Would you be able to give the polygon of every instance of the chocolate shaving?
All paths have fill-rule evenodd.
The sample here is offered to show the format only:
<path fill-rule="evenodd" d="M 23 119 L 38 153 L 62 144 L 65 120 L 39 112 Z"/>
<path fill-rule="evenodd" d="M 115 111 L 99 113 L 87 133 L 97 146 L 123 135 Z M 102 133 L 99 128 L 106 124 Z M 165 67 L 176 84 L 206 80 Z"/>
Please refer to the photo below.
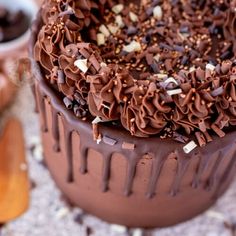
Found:
<path fill-rule="evenodd" d="M 117 142 L 118 141 L 107 136 L 103 136 L 102 140 L 103 140 L 104 143 L 110 145 L 110 146 L 114 146 Z"/>
<path fill-rule="evenodd" d="M 129 150 L 134 150 L 135 148 L 135 144 L 126 142 L 123 142 L 122 145 L 122 149 Z"/>
<path fill-rule="evenodd" d="M 63 100 L 64 103 L 67 108 L 68 109 L 72 109 L 73 105 L 73 102 L 67 97 L 66 96 Z"/>

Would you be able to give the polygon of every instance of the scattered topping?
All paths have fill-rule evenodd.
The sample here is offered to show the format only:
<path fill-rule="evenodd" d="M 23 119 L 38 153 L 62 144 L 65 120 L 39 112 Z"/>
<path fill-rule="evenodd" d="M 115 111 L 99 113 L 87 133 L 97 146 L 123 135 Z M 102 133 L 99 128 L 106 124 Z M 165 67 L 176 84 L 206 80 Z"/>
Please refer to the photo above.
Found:
<path fill-rule="evenodd" d="M 196 132 L 195 135 L 199 144 L 200 147 L 202 147 L 206 145 L 206 141 L 204 136 L 203 133 L 199 132 Z"/>
<path fill-rule="evenodd" d="M 115 21 L 118 26 L 120 27 L 118 28 L 123 28 L 125 25 L 121 16 L 122 15 L 118 15 L 115 17 Z"/>
<path fill-rule="evenodd" d="M 173 83 L 174 85 L 178 86 L 178 82 L 172 77 L 169 77 L 169 78 L 164 81 L 165 82 L 160 82 L 160 84 L 165 90 L 168 86 L 168 85 Z"/>
<path fill-rule="evenodd" d="M 112 7 L 112 11 L 116 14 L 118 14 L 122 12 L 124 8 L 124 5 L 122 4 L 118 4 Z"/>
<path fill-rule="evenodd" d="M 214 132 L 220 137 L 221 137 L 221 138 L 225 136 L 225 133 L 218 127 L 217 127 L 214 123 L 211 127 Z"/>
<path fill-rule="evenodd" d="M 214 71 L 215 70 L 215 66 L 211 64 L 206 64 L 206 69 L 211 70 L 209 71 Z"/>
<path fill-rule="evenodd" d="M 64 103 L 67 108 L 68 109 L 72 109 L 73 105 L 73 102 L 67 97 L 66 96 L 63 100 Z"/>
<path fill-rule="evenodd" d="M 163 16 L 163 12 L 161 7 L 160 6 L 156 6 L 153 10 L 153 15 L 157 20 L 161 20 Z"/>
<path fill-rule="evenodd" d="M 156 74 L 153 76 L 156 76 L 160 79 L 164 79 L 168 78 L 168 75 L 166 74 Z"/>
<path fill-rule="evenodd" d="M 181 143 L 187 143 L 189 140 L 189 138 L 180 134 L 176 132 L 174 132 L 172 136 L 173 139 Z"/>
<path fill-rule="evenodd" d="M 103 140 L 104 143 L 109 145 L 114 146 L 117 142 L 118 141 L 107 136 L 103 136 L 102 140 Z"/>
<path fill-rule="evenodd" d="M 86 59 L 79 59 L 75 61 L 74 64 L 74 65 L 80 69 L 83 73 L 86 73 L 87 72 L 89 68 L 88 67 L 88 60 Z"/>
<path fill-rule="evenodd" d="M 124 46 L 123 49 L 124 51 L 129 53 L 132 52 L 136 52 L 141 51 L 141 46 L 139 42 L 133 41 L 128 45 Z"/>
<path fill-rule="evenodd" d="M 191 141 L 183 147 L 184 152 L 187 154 L 189 153 L 197 147 L 197 144 L 193 141 Z"/>
<path fill-rule="evenodd" d="M 114 35 L 118 32 L 119 28 L 120 27 L 115 26 L 110 24 L 109 26 L 108 24 L 108 28 L 110 32 Z"/>
<path fill-rule="evenodd" d="M 97 124 L 103 121 L 102 120 L 100 117 L 96 117 L 92 122 L 92 124 Z"/>
<path fill-rule="evenodd" d="M 99 139 L 100 137 L 98 125 L 97 123 L 93 123 L 92 125 L 93 131 L 93 137 L 94 141 L 100 140 Z"/>
<path fill-rule="evenodd" d="M 98 33 L 97 36 L 97 42 L 98 46 L 105 45 L 105 38 L 104 34 L 100 33 Z"/>
<path fill-rule="evenodd" d="M 220 86 L 220 87 L 212 91 L 211 94 L 213 97 L 216 97 L 223 94 L 224 91 L 223 86 Z"/>
<path fill-rule="evenodd" d="M 173 90 L 168 90 L 167 93 L 169 96 L 178 95 L 176 94 L 181 94 L 182 93 L 182 89 L 175 89 Z"/>
<path fill-rule="evenodd" d="M 138 21 L 138 17 L 135 13 L 131 12 L 129 12 L 129 16 L 132 22 L 137 22 Z"/>
<path fill-rule="evenodd" d="M 109 31 L 105 25 L 101 25 L 99 28 L 99 30 L 105 37 L 109 37 L 110 36 L 110 32 Z"/>
<path fill-rule="evenodd" d="M 99 145 L 102 141 L 102 136 L 103 135 L 99 134 L 96 140 L 97 144 Z"/>
<path fill-rule="evenodd" d="M 135 148 L 135 144 L 131 143 L 123 142 L 122 145 L 122 149 L 130 150 L 134 150 Z"/>

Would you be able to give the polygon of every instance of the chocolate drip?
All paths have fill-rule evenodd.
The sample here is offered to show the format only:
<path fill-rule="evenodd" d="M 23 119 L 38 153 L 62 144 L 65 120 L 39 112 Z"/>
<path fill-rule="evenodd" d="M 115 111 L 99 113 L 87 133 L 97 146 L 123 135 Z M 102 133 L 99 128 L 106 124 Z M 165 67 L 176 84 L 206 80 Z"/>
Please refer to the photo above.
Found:
<path fill-rule="evenodd" d="M 206 169 L 208 166 L 210 158 L 209 160 L 208 156 L 210 156 L 205 154 L 206 153 L 197 153 L 197 157 L 198 156 L 200 160 L 198 168 L 193 178 L 192 185 L 193 188 L 198 188 L 200 184 L 200 179 L 203 173 Z"/>
<path fill-rule="evenodd" d="M 124 193 L 127 197 L 128 196 L 132 194 L 132 188 L 134 179 L 135 177 L 137 164 L 138 162 L 137 156 L 136 159 L 135 159 L 131 157 L 132 158 L 128 159 L 128 164 L 127 169 L 126 180 L 124 188 Z"/>
<path fill-rule="evenodd" d="M 187 170 L 190 163 L 191 157 L 188 157 L 190 156 L 185 154 L 181 151 L 182 152 L 178 151 L 175 152 L 177 159 L 178 163 L 177 167 L 177 171 L 176 176 L 172 185 L 170 193 L 171 196 L 176 196 L 179 191 L 179 188 L 182 180 Z"/>
<path fill-rule="evenodd" d="M 104 155 L 103 166 L 102 182 L 102 191 L 105 192 L 109 190 L 109 186 L 110 170 L 111 164 L 112 154 L 109 155 L 105 156 Z"/>
<path fill-rule="evenodd" d="M 222 151 L 219 152 L 214 154 L 218 156 L 217 157 L 212 170 L 210 174 L 209 178 L 207 182 L 207 186 L 206 184 L 205 188 L 207 191 L 211 191 L 212 189 L 215 185 L 216 180 L 218 171 L 219 167 L 220 169 L 221 163 L 224 159 L 223 160 L 223 155 Z"/>
<path fill-rule="evenodd" d="M 68 125 L 67 125 L 65 120 L 63 120 L 64 126 L 65 145 L 66 155 L 68 163 L 68 167 L 67 180 L 70 184 L 71 183 L 74 181 L 73 164 L 73 160 L 72 145 L 72 130 L 69 129 Z"/>
<path fill-rule="evenodd" d="M 38 101 L 36 97 L 36 95 L 37 91 L 36 86 L 32 85 L 31 88 L 32 93 L 33 91 L 33 95 L 35 99 L 35 112 L 38 113 L 39 112 L 39 108 Z"/>
<path fill-rule="evenodd" d="M 36 92 L 37 100 L 38 107 L 40 111 L 42 120 L 42 128 L 41 126 L 42 132 L 48 132 L 48 127 L 46 113 L 45 100 L 44 102 L 45 98 L 45 95 L 40 92 L 42 91 L 38 88 L 36 88 Z M 37 86 L 39 86 L 38 84 Z"/>
<path fill-rule="evenodd" d="M 81 149 L 80 154 L 81 163 L 80 170 L 81 174 L 86 174 L 88 170 L 87 165 L 88 167 L 87 158 L 88 153 L 88 149 L 87 147 L 83 147 L 82 142 L 80 145 L 80 151 Z"/>
<path fill-rule="evenodd" d="M 60 140 L 59 129 L 58 124 L 59 126 L 58 118 L 58 114 L 55 109 L 51 109 L 52 113 L 52 134 L 55 141 L 54 147 L 54 151 L 56 152 L 60 152 Z"/>
<path fill-rule="evenodd" d="M 149 184 L 148 189 L 146 196 L 149 198 L 150 198 L 154 197 L 156 193 L 155 192 L 158 180 L 162 170 L 163 166 L 165 162 L 168 157 L 168 156 L 167 152 L 166 154 L 161 157 L 163 158 L 158 158 L 159 155 L 154 159 L 152 163 L 151 176 Z"/>
<path fill-rule="evenodd" d="M 226 182 L 230 181 L 231 177 L 235 174 L 235 172 L 231 170 L 234 169 L 236 164 L 236 160 L 235 156 L 236 152 L 235 146 L 236 142 L 233 143 L 235 144 L 231 146 L 233 147 L 227 147 L 228 151 L 227 151 L 225 156 L 227 156 L 229 155 L 231 160 L 230 161 L 227 166 L 227 167 L 224 172 L 224 173 L 221 177 L 217 182 L 219 183 Z M 221 186 L 220 184 L 216 186 L 220 186 L 216 189 L 215 195 L 214 197 L 216 198 L 222 194 L 224 190 L 223 188 L 222 190 L 222 184 Z"/>

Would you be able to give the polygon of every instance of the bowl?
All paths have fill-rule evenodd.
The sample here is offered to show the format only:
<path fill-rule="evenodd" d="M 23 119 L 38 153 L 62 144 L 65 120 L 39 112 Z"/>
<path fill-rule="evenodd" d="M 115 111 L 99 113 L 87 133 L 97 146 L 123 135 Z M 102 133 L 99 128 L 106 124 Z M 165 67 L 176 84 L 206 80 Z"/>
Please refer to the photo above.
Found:
<path fill-rule="evenodd" d="M 30 21 L 33 21 L 35 17 L 38 10 L 38 6 L 34 0 L 7 0 L 0 0 L 0 6 L 5 8 L 13 12 L 20 10 L 24 11 L 28 16 Z M 11 55 L 17 55 L 18 51 L 26 46 L 30 37 L 30 26 L 29 28 L 24 34 L 17 38 L 13 40 L 6 42 L 0 43 L 0 59 L 5 59 L 5 58 L 10 56 Z"/>

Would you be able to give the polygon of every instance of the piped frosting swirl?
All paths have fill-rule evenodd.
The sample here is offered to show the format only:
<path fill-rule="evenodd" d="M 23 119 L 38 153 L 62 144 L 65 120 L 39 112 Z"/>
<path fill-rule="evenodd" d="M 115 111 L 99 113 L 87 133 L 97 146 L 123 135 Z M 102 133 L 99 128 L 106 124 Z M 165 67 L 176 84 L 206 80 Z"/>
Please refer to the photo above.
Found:
<path fill-rule="evenodd" d="M 48 0 L 43 4 L 42 11 L 43 26 L 39 33 L 34 55 L 45 73 L 48 81 L 64 97 L 71 102 L 74 112 L 77 116 L 82 118 L 90 116 L 99 117 L 104 121 L 119 121 L 133 135 L 140 137 L 146 137 L 159 134 L 163 137 L 172 137 L 178 132 L 184 135 L 194 133 L 201 147 L 211 140 L 212 130 L 222 137 L 226 134 L 221 130 L 226 127 L 236 125 L 236 94 L 235 90 L 236 68 L 235 21 L 236 23 L 235 1 L 184 1 L 148 1 L 134 1 L 126 6 L 123 0 L 118 1 L 104 0 L 97 1 L 81 0 L 76 1 L 70 0 Z"/>

